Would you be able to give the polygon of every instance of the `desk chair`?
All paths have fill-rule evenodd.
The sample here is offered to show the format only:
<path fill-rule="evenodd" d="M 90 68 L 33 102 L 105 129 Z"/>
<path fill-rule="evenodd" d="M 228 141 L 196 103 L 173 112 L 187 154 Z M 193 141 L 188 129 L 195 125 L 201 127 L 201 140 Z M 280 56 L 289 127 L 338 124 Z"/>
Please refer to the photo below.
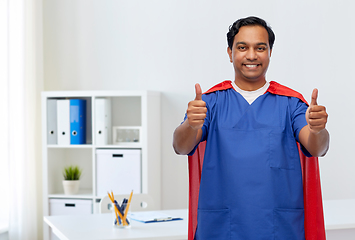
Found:
<path fill-rule="evenodd" d="M 132 197 L 129 210 L 132 211 L 149 211 L 154 210 L 154 201 L 150 195 L 146 194 L 133 194 Z M 106 196 L 101 199 L 99 206 L 99 213 L 108 213 L 112 211 L 111 209 L 112 203 L 108 196 Z M 114 195 L 114 199 L 120 204 L 123 199 L 125 198 L 129 199 L 129 194 L 125 195 Z"/>

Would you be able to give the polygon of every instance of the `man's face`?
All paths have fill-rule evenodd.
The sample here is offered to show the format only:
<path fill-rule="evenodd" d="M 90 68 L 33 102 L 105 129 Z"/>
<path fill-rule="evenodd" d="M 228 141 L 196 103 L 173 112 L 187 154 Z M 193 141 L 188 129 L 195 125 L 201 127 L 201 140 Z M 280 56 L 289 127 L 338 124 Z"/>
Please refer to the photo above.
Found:
<path fill-rule="evenodd" d="M 251 83 L 265 83 L 265 76 L 269 63 L 271 55 L 271 50 L 269 45 L 268 34 L 266 29 L 261 26 L 256 25 L 254 26 L 244 26 L 240 28 L 234 39 L 232 50 L 228 47 L 228 52 L 230 60 L 233 64 L 235 71 L 235 77 L 236 83 L 241 81 Z"/>

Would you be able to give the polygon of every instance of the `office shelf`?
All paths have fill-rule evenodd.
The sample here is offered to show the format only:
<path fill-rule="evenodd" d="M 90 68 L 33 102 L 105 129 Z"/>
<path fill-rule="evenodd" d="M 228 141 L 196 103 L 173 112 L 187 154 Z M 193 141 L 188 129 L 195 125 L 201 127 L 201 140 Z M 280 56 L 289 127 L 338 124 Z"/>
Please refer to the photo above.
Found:
<path fill-rule="evenodd" d="M 49 215 L 49 199 L 84 199 L 92 201 L 92 214 L 99 213 L 98 204 L 102 196 L 97 195 L 97 161 L 96 150 L 101 149 L 110 149 L 114 150 L 127 149 L 137 149 L 141 150 L 141 193 L 148 194 L 153 198 L 155 208 L 159 210 L 161 206 L 160 199 L 161 199 L 160 166 L 160 93 L 152 91 L 60 91 L 50 92 L 46 91 L 42 93 L 42 146 L 43 180 L 43 216 Z M 49 112 L 47 108 L 47 100 L 54 100 L 67 99 L 82 99 L 86 100 L 86 144 L 72 145 L 68 145 L 48 144 L 47 120 Z M 116 143 L 110 136 L 107 140 L 107 143 L 103 144 L 98 140 L 99 138 L 95 125 L 96 123 L 95 114 L 102 109 L 96 109 L 95 103 L 97 99 L 107 99 L 110 103 L 110 124 L 109 128 L 111 132 L 113 127 L 123 127 L 138 126 L 141 132 L 139 142 L 124 142 Z M 80 182 L 80 188 L 78 193 L 74 195 L 65 195 L 63 189 L 62 182 L 63 178 L 62 174 L 63 168 L 69 165 L 79 165 L 83 170 Z M 44 239 L 49 239 L 49 229 L 45 226 L 44 233 Z"/>

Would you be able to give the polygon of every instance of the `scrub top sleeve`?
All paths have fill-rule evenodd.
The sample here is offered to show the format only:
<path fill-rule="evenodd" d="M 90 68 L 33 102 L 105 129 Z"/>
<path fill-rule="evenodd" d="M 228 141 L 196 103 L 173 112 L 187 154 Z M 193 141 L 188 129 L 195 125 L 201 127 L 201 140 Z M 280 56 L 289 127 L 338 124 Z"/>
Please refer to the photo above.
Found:
<path fill-rule="evenodd" d="M 200 143 L 201 142 L 203 141 L 206 140 L 206 134 L 207 136 L 206 131 L 207 127 L 206 126 L 206 120 L 205 118 L 205 122 L 203 126 L 202 127 L 202 135 Z M 197 148 L 199 143 L 198 143 L 191 152 L 186 155 L 191 156 L 192 156 L 196 150 Z M 184 121 L 181 124 L 187 119 L 187 114 L 185 113 Z"/>
<path fill-rule="evenodd" d="M 205 139 L 206 133 L 205 126 L 203 126 L 202 129 L 202 134 L 201 141 L 199 142 L 203 142 L 204 140 L 202 139 Z M 199 143 L 198 143 L 191 152 L 186 155 L 191 156 L 195 153 L 195 152 L 199 144 Z"/>
<path fill-rule="evenodd" d="M 306 120 L 306 119 L 305 115 L 308 108 L 307 104 L 306 104 L 302 101 L 296 98 L 292 98 L 290 99 L 294 102 L 291 105 L 293 106 L 293 110 L 291 118 L 292 122 L 293 132 L 294 130 L 294 135 L 297 141 L 298 143 L 299 141 L 299 134 L 302 128 L 308 124 Z M 308 157 L 312 157 L 312 155 L 307 151 L 305 147 L 301 145 L 300 143 L 302 152 Z"/>

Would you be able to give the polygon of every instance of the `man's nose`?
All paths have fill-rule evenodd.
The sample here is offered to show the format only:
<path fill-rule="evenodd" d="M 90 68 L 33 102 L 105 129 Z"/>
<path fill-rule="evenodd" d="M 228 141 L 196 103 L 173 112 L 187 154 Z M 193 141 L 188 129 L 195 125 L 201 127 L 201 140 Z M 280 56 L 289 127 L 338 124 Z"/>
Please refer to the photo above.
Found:
<path fill-rule="evenodd" d="M 255 50 L 251 48 L 249 48 L 247 52 L 246 57 L 248 60 L 256 60 L 257 58 L 257 54 Z"/>

